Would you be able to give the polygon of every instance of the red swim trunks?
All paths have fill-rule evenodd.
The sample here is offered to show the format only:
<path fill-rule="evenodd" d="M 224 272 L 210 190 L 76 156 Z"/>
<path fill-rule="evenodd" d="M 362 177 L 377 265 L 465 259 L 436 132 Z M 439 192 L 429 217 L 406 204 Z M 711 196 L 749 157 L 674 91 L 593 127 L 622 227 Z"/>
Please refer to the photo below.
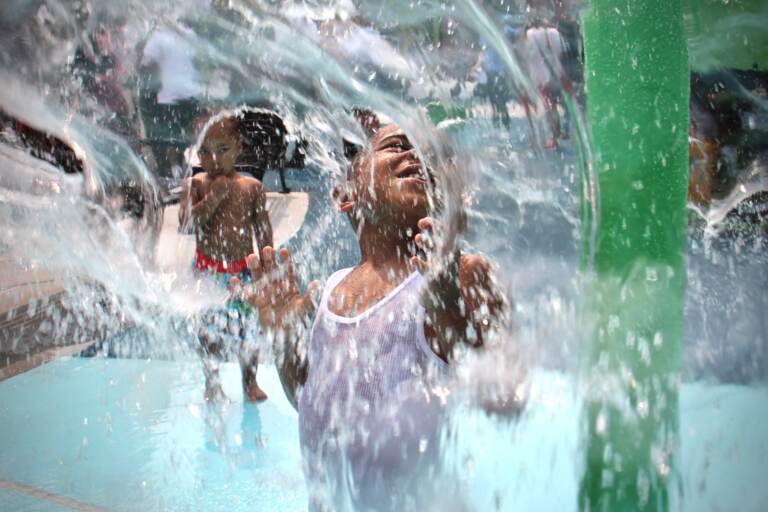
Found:
<path fill-rule="evenodd" d="M 246 258 L 230 262 L 220 262 L 208 256 L 199 250 L 197 250 L 195 254 L 195 262 L 194 266 L 197 271 L 205 271 L 229 274 L 238 274 L 248 271 L 247 261 Z"/>

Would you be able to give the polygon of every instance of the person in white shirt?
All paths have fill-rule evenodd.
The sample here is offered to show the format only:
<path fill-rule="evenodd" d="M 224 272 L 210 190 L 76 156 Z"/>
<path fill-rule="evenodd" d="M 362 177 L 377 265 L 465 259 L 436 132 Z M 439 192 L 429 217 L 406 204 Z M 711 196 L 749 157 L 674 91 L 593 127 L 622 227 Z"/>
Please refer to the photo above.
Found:
<path fill-rule="evenodd" d="M 151 68 L 155 77 L 159 79 L 159 88 L 156 93 L 145 99 L 144 112 L 144 120 L 148 138 L 153 149 L 160 173 L 164 175 L 173 174 L 172 168 L 181 164 L 181 150 L 191 142 L 192 133 L 191 126 L 199 111 L 198 98 L 202 96 L 203 90 L 195 64 L 197 37 L 191 28 L 180 21 L 172 25 L 158 27 L 150 36 L 143 50 L 142 63 L 146 68 Z"/>
<path fill-rule="evenodd" d="M 202 93 L 202 87 L 199 82 L 197 70 L 194 63 L 197 38 L 193 31 L 182 23 L 178 23 L 173 26 L 162 27 L 155 30 L 146 44 L 143 57 L 144 63 L 149 65 L 156 64 L 160 74 L 161 87 L 157 95 L 157 103 L 164 105 L 174 104 L 181 100 L 196 98 Z"/>
<path fill-rule="evenodd" d="M 557 108 L 557 99 L 560 93 L 562 84 L 567 82 L 561 60 L 565 46 L 562 37 L 556 28 L 534 21 L 525 33 L 524 45 L 529 77 L 533 85 L 539 93 L 542 104 L 550 126 L 552 139 L 543 145 L 548 148 L 556 147 L 558 139 L 562 136 Z"/>

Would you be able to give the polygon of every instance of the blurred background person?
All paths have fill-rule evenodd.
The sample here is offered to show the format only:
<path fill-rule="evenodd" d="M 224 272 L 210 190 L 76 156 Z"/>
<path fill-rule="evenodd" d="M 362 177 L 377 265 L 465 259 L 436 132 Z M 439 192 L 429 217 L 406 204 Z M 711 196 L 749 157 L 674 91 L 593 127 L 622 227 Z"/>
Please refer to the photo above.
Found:
<path fill-rule="evenodd" d="M 153 30 L 142 51 L 141 63 L 148 78 L 141 93 L 141 107 L 148 141 L 152 148 L 157 164 L 159 176 L 180 178 L 182 174 L 182 156 L 184 148 L 192 142 L 193 133 L 191 129 L 192 121 L 197 117 L 199 109 L 199 100 L 203 92 L 195 62 L 198 40 L 193 30 L 182 19 L 174 23 L 160 26 Z"/>

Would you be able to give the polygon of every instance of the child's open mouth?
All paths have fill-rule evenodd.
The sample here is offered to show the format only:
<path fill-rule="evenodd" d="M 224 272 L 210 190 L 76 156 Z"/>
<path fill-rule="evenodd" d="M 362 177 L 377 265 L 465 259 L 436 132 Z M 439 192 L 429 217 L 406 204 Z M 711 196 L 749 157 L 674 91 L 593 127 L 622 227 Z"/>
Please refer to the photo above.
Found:
<path fill-rule="evenodd" d="M 396 178 L 399 180 L 403 180 L 411 182 L 416 182 L 426 184 L 427 180 L 422 169 L 420 164 L 411 164 L 396 174 Z"/>

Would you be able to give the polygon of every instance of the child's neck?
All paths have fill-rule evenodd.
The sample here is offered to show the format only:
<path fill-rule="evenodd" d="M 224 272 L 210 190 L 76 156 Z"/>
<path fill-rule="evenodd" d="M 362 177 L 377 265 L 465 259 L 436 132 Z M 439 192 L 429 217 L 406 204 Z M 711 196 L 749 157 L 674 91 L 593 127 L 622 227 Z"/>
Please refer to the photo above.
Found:
<path fill-rule="evenodd" d="M 410 274 L 410 258 L 416 254 L 412 236 L 408 236 L 404 230 L 375 226 L 363 226 L 359 233 L 359 240 L 361 255 L 361 265 L 366 264 L 381 270 L 389 270 L 396 274 Z"/>

